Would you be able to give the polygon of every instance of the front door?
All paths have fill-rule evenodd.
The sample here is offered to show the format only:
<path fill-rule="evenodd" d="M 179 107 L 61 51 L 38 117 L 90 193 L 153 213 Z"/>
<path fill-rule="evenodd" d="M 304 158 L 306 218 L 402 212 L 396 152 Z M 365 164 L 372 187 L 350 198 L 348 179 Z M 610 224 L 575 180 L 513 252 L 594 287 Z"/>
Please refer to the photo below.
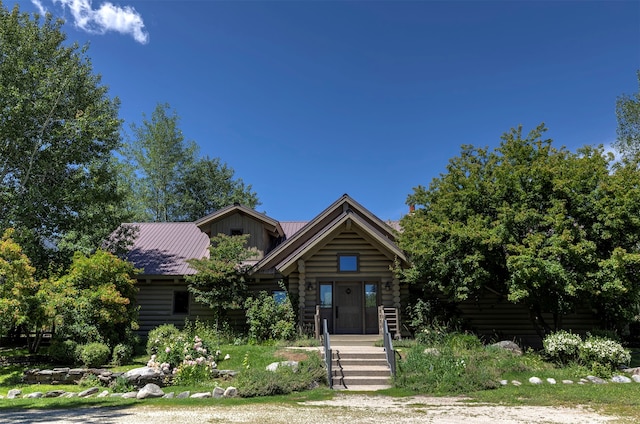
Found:
<path fill-rule="evenodd" d="M 335 334 L 363 334 L 363 290 L 362 283 L 358 282 L 337 282 L 334 289 L 335 303 Z"/>

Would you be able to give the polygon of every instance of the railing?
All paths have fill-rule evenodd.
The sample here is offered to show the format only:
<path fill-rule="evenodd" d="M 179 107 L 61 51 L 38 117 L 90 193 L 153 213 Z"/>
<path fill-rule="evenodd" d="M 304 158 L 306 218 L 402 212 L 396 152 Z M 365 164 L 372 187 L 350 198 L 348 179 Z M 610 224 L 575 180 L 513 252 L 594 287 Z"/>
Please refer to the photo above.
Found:
<path fill-rule="evenodd" d="M 333 388 L 332 367 L 332 354 L 330 346 L 330 338 L 328 330 L 327 320 L 325 319 L 323 322 L 323 337 L 324 355 L 327 369 L 327 373 L 329 388 Z"/>
<path fill-rule="evenodd" d="M 390 368 L 391 373 L 392 377 L 396 375 L 396 361 L 395 352 L 393 348 L 392 339 L 391 333 L 389 332 L 388 323 L 386 319 L 383 322 L 383 341 L 385 352 L 387 362 Z"/>

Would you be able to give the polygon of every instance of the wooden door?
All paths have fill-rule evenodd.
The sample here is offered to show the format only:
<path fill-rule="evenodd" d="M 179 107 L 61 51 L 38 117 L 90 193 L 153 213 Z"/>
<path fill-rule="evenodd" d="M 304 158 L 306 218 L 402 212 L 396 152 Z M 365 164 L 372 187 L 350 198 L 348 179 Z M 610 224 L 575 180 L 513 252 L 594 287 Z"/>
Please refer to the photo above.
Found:
<path fill-rule="evenodd" d="M 335 307 L 335 330 L 336 334 L 363 334 L 363 290 L 361 282 L 340 282 L 335 285 L 334 291 Z"/>

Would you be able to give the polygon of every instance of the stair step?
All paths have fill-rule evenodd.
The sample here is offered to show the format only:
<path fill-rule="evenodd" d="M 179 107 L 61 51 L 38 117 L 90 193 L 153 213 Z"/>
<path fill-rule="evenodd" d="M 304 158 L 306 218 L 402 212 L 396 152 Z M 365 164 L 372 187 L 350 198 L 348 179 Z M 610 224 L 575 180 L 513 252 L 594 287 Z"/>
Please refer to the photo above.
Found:
<path fill-rule="evenodd" d="M 363 366 L 382 366 L 386 367 L 388 365 L 385 358 L 381 358 L 379 359 L 340 359 L 339 364 L 344 367 Z M 333 366 L 338 366 L 338 362 L 335 358 L 332 362 Z"/>
<path fill-rule="evenodd" d="M 373 386 L 390 385 L 390 377 L 368 376 L 355 376 L 349 377 L 345 376 L 344 380 L 344 384 L 348 390 L 353 386 L 367 386 L 371 385 Z M 333 377 L 333 384 L 334 388 L 339 388 L 344 387 L 342 384 L 342 379 L 337 377 Z"/>
<path fill-rule="evenodd" d="M 388 379 L 390 376 L 390 372 L 388 367 L 360 367 L 358 368 L 344 368 L 341 372 L 344 374 L 345 378 L 350 377 L 383 377 Z M 339 371 L 336 370 L 334 373 L 334 378 L 340 375 Z"/>

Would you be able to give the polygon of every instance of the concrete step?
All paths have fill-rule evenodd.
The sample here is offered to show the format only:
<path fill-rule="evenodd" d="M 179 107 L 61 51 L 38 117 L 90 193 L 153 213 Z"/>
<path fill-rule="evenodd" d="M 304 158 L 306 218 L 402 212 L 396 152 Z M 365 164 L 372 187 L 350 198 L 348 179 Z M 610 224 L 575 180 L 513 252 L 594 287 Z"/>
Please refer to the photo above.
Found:
<path fill-rule="evenodd" d="M 383 377 L 389 378 L 390 374 L 389 367 L 385 366 L 359 366 L 357 367 L 344 367 L 342 371 L 345 377 Z M 339 373 L 336 368 L 334 375 L 340 374 Z"/>
<path fill-rule="evenodd" d="M 377 391 L 380 387 L 385 388 L 390 388 L 390 377 L 368 376 L 357 376 L 349 377 L 345 376 L 344 381 L 344 386 L 342 383 L 342 379 L 335 377 L 333 379 L 333 385 L 334 389 L 343 390 L 353 390 L 353 386 L 357 386 L 361 387 L 374 386 L 379 388 L 372 389 Z"/>
<path fill-rule="evenodd" d="M 366 359 L 355 358 L 351 359 L 340 359 L 339 361 L 335 359 L 332 362 L 333 365 L 336 366 L 338 365 L 338 361 L 343 367 L 364 366 L 380 366 L 387 367 L 388 365 L 386 358 Z"/>

